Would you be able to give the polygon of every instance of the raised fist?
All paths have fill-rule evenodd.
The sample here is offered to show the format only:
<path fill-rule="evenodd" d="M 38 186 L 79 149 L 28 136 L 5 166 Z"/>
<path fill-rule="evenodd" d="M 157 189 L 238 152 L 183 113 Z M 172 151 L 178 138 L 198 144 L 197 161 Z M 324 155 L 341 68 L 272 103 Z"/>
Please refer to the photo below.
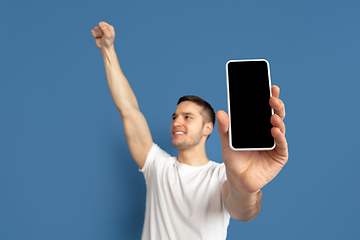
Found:
<path fill-rule="evenodd" d="M 115 31 L 113 26 L 105 22 L 101 22 L 100 21 L 99 26 L 94 27 L 91 31 L 92 36 L 96 39 L 95 40 L 96 44 L 99 49 L 107 48 L 113 46 L 115 37 Z"/>

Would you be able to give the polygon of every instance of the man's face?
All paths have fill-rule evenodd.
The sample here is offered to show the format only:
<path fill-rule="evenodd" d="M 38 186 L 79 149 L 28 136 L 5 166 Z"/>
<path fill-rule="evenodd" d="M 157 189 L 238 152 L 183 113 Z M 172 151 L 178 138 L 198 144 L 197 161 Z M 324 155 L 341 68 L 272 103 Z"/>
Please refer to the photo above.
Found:
<path fill-rule="evenodd" d="M 206 142 L 206 136 L 204 136 L 204 120 L 201 114 L 203 108 L 195 103 L 190 101 L 184 101 L 177 105 L 175 112 L 173 115 L 173 121 L 171 125 L 172 145 L 176 148 L 180 150 L 185 150 L 195 146 L 199 144 L 203 138 L 205 138 L 204 143 Z"/>

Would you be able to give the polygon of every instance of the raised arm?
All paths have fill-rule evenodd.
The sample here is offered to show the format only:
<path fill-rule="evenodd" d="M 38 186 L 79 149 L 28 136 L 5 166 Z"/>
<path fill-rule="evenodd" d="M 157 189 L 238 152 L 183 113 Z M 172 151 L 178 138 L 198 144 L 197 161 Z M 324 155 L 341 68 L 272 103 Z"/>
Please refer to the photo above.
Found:
<path fill-rule="evenodd" d="M 105 22 L 100 22 L 98 26 L 94 27 L 91 33 L 95 40 L 97 46 L 100 50 L 103 58 L 107 80 L 111 95 L 118 110 L 122 118 L 125 133 L 130 153 L 140 169 L 143 167 L 147 156 L 152 146 L 153 142 L 149 128 L 145 118 L 139 109 L 138 103 L 134 93 L 131 88 L 129 83 L 122 71 L 115 51 L 114 44 L 115 34 L 114 27 Z"/>

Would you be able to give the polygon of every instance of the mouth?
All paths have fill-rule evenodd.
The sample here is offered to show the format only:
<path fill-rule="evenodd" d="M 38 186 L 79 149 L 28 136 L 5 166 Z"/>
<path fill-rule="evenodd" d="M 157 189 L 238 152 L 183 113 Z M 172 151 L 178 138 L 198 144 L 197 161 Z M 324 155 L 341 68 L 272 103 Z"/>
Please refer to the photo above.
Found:
<path fill-rule="evenodd" d="M 183 132 L 174 132 L 174 134 L 178 134 L 181 135 L 186 133 Z"/>
<path fill-rule="evenodd" d="M 174 136 L 185 135 L 185 132 L 183 131 L 176 130 L 172 132 L 174 133 L 173 134 Z"/>

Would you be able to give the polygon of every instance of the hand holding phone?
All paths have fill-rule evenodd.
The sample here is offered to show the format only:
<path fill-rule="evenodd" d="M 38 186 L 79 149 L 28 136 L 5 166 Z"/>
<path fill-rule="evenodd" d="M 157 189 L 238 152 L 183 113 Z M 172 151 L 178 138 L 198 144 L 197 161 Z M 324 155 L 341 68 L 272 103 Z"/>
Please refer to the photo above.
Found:
<path fill-rule="evenodd" d="M 270 119 L 274 112 L 269 103 L 269 100 L 272 95 L 271 90 L 271 81 L 268 61 L 264 59 L 254 59 L 252 60 L 231 60 L 226 63 L 228 103 L 228 111 L 230 120 L 229 131 L 229 144 L 231 149 L 239 151 L 264 150 L 271 150 L 275 148 L 275 141 L 271 134 L 272 125 Z"/>
<path fill-rule="evenodd" d="M 226 167 L 227 173 L 227 177 L 229 189 L 243 193 L 248 193 L 253 196 L 258 196 L 263 187 L 276 177 L 288 160 L 288 152 L 287 141 L 285 135 L 285 125 L 283 121 L 285 114 L 285 104 L 279 99 L 280 89 L 276 86 L 271 86 L 268 62 L 262 59 L 257 60 L 237 60 L 229 61 L 226 65 L 228 93 L 228 114 L 220 109 L 216 114 L 218 121 L 218 128 L 222 150 L 222 159 Z"/>

